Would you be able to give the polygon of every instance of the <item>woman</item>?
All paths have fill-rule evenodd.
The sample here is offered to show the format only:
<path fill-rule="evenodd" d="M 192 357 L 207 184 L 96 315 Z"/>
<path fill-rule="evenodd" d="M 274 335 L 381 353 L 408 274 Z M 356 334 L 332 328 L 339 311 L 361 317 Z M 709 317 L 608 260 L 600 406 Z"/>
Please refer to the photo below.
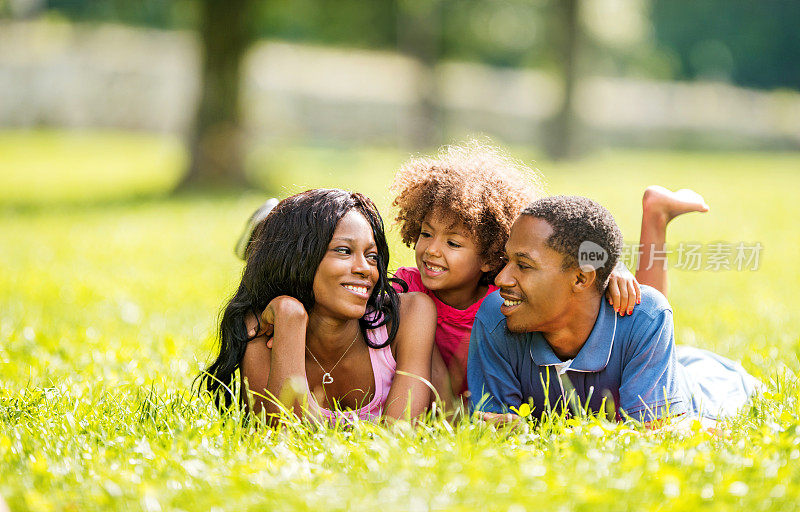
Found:
<path fill-rule="evenodd" d="M 305 191 L 279 202 L 258 227 L 247 253 L 247 262 L 239 288 L 226 307 L 220 324 L 220 353 L 201 378 L 201 389 L 212 393 L 220 406 L 231 406 L 232 396 L 225 388 L 239 369 L 244 405 L 256 413 L 264 411 L 273 422 L 283 407 L 298 415 L 339 420 L 417 417 L 432 402 L 428 385 L 436 317 L 433 301 L 421 294 L 396 294 L 387 275 L 389 256 L 382 220 L 374 204 L 365 196 L 336 189 Z"/>

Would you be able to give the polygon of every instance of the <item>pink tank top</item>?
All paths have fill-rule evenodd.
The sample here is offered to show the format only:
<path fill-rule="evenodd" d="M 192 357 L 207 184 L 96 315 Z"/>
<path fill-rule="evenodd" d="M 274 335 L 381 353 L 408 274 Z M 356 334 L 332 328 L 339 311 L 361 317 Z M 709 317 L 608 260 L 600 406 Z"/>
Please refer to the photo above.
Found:
<path fill-rule="evenodd" d="M 375 388 L 374 395 L 370 402 L 356 410 L 330 410 L 319 406 L 313 394 L 309 391 L 309 409 L 334 422 L 339 421 L 345 423 L 351 423 L 357 418 L 361 420 L 376 421 L 380 418 L 396 371 L 396 362 L 391 351 L 391 345 L 378 349 L 369 348 L 370 359 L 373 371 Z M 366 332 L 368 337 L 373 344 L 383 344 L 388 338 L 388 333 L 385 325 Z"/>

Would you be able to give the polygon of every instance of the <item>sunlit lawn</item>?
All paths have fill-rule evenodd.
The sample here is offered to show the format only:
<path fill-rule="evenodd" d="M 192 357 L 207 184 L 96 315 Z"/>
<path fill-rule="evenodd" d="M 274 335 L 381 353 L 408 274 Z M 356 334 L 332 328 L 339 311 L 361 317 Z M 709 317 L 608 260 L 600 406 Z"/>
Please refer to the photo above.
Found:
<path fill-rule="evenodd" d="M 179 142 L 139 134 L 0 133 L 0 493 L 13 510 L 93 509 L 412 510 L 445 509 L 636 510 L 699 509 L 795 510 L 800 498 L 800 407 L 796 376 L 800 369 L 800 316 L 795 301 L 800 281 L 800 241 L 796 224 L 800 215 L 800 154 L 691 154 L 623 151 L 596 154 L 573 165 L 536 161 L 554 193 L 585 194 L 604 203 L 615 215 L 628 241 L 638 239 L 641 191 L 651 183 L 703 192 L 713 211 L 680 219 L 669 230 L 670 242 L 760 242 L 763 247 L 758 271 L 671 271 L 677 342 L 709 348 L 742 362 L 747 369 L 771 385 L 768 394 L 724 426 L 726 437 L 645 433 L 596 421 L 564 422 L 519 433 L 499 432 L 475 425 L 434 423 L 414 431 L 363 427 L 351 431 L 247 432 L 235 421 L 222 422 L 216 412 L 190 394 L 191 380 L 211 353 L 218 309 L 236 284 L 241 267 L 231 251 L 246 218 L 265 194 L 165 196 L 186 160 Z M 393 171 L 407 155 L 392 148 L 264 147 L 250 155 L 251 172 L 280 196 L 315 186 L 337 186 L 362 191 L 374 198 L 391 224 L 389 184 Z M 392 228 L 393 266 L 411 263 L 411 252 L 397 241 L 397 230 Z M 530 161 L 531 153 L 516 147 L 513 153 Z"/>

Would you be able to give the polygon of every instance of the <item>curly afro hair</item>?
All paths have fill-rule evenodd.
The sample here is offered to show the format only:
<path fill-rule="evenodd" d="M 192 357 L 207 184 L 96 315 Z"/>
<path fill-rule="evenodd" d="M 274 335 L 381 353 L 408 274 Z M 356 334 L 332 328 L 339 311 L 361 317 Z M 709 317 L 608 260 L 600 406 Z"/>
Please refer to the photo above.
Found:
<path fill-rule="evenodd" d="M 619 258 L 623 245 L 623 237 L 611 213 L 601 205 L 587 198 L 579 196 L 553 196 L 540 199 L 525 208 L 521 214 L 543 219 L 553 228 L 553 232 L 547 241 L 548 246 L 563 255 L 562 269 L 566 270 L 579 267 L 579 252 L 582 244 L 587 241 L 597 244 L 607 252 L 608 258 L 604 265 L 597 269 L 596 287 L 602 294 L 608 283 L 609 277 Z"/>
<path fill-rule="evenodd" d="M 423 220 L 433 211 L 454 223 L 461 223 L 472 233 L 480 255 L 493 269 L 484 275 L 483 282 L 490 283 L 502 267 L 504 248 L 513 222 L 527 204 L 543 195 L 543 181 L 537 171 L 510 157 L 499 148 L 473 140 L 461 145 L 443 146 L 435 156 L 413 158 L 402 165 L 396 175 L 391 188 L 396 195 L 393 205 L 399 209 L 396 220 L 400 225 L 402 241 L 408 246 L 413 246 L 419 237 Z"/>

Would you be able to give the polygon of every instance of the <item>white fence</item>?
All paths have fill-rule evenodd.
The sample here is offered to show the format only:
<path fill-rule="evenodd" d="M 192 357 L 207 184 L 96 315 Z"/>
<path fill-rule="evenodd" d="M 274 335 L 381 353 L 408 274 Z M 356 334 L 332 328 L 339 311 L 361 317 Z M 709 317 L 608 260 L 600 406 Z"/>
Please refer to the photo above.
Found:
<path fill-rule="evenodd" d="M 105 25 L 78 25 L 39 21 L 0 23 L 0 127 L 103 127 L 181 133 L 190 125 L 198 92 L 199 45 L 192 33 L 169 32 Z M 245 122 L 253 135 L 330 138 L 374 142 L 396 141 L 409 121 L 418 97 L 415 84 L 421 71 L 414 61 L 394 53 L 331 48 L 263 41 L 253 47 L 246 60 L 243 99 Z M 578 115 L 590 132 L 626 137 L 676 132 L 710 132 L 754 141 L 779 141 L 790 146 L 800 146 L 800 94 L 794 91 L 758 92 L 715 83 L 673 83 L 599 77 L 585 79 L 579 86 L 576 105 Z M 446 134 L 453 136 L 483 132 L 510 142 L 530 142 L 562 101 L 557 79 L 537 70 L 500 70 L 476 64 L 444 62 L 435 69 Z"/>

